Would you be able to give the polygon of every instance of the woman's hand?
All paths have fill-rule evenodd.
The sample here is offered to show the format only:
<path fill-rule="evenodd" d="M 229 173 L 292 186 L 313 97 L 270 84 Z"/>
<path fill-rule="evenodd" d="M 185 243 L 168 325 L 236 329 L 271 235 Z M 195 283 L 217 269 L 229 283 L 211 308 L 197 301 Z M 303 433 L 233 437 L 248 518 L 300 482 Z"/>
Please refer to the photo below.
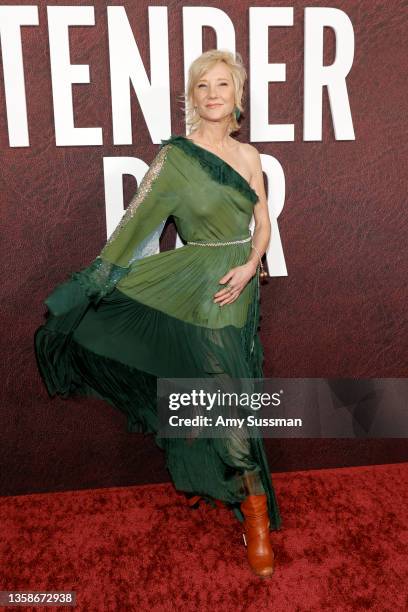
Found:
<path fill-rule="evenodd" d="M 255 275 L 257 268 L 257 264 L 252 261 L 230 269 L 228 273 L 223 276 L 219 281 L 220 284 L 227 283 L 226 287 L 223 288 L 214 294 L 214 303 L 218 303 L 220 307 L 233 302 L 237 299 L 251 278 Z"/>

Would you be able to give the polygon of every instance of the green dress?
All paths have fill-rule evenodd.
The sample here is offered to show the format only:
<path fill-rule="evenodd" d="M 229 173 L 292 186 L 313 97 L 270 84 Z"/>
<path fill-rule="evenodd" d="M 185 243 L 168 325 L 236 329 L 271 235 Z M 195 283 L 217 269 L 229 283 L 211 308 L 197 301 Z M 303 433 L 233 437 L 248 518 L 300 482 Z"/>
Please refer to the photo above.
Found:
<path fill-rule="evenodd" d="M 38 367 L 50 396 L 84 395 L 102 398 L 126 414 L 128 432 L 154 433 L 157 445 L 165 451 L 166 463 L 176 489 L 191 494 L 201 494 L 209 504 L 216 499 L 224 501 L 240 522 L 244 519 L 239 505 L 246 497 L 242 479 L 243 474 L 257 475 L 262 491 L 267 495 L 270 529 L 279 529 L 281 520 L 261 435 L 243 439 L 198 437 L 193 443 L 182 438 L 165 438 L 157 436 L 157 378 L 204 378 L 209 377 L 262 378 L 263 349 L 259 337 L 259 269 L 233 303 L 221 307 L 212 301 L 214 294 L 223 287 L 217 281 L 232 268 L 246 263 L 251 252 L 251 241 L 214 247 L 186 243 L 191 242 L 212 243 L 240 240 L 250 237 L 249 226 L 258 197 L 245 178 L 221 158 L 183 136 L 173 136 L 161 142 L 159 150 L 131 200 L 120 222 L 95 260 L 87 267 L 73 274 L 47 297 L 48 318 L 35 332 L 34 343 Z M 159 252 L 159 239 L 166 221 L 172 214 L 179 234 L 186 244 L 173 250 Z"/>

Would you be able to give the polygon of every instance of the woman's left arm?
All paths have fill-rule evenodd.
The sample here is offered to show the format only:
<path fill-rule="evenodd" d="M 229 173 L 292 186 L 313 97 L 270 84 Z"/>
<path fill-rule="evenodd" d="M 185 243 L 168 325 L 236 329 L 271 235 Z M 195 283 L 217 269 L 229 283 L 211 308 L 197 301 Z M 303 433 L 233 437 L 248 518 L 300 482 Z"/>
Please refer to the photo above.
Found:
<path fill-rule="evenodd" d="M 233 268 L 218 281 L 221 284 L 227 283 L 227 287 L 223 288 L 214 294 L 214 302 L 222 306 L 233 302 L 237 299 L 244 288 L 249 281 L 256 273 L 259 262 L 259 256 L 262 257 L 266 251 L 270 239 L 271 231 L 271 225 L 269 215 L 260 155 L 258 151 L 254 146 L 247 144 L 245 147 L 249 163 L 252 169 L 252 174 L 250 182 L 251 187 L 255 190 L 259 198 L 254 207 L 254 213 L 255 227 L 252 242 L 256 248 L 252 248 L 248 261 L 244 264 Z"/>
<path fill-rule="evenodd" d="M 252 276 L 254 275 L 259 264 L 259 258 L 256 249 L 259 253 L 259 256 L 262 257 L 266 251 L 269 243 L 271 232 L 271 225 L 270 221 L 266 194 L 265 190 L 263 173 L 260 155 L 256 148 L 251 145 L 249 145 L 252 150 L 251 155 L 253 172 L 250 184 L 257 193 L 259 197 L 258 201 L 254 206 L 255 229 L 254 229 L 252 242 L 256 248 L 251 250 L 250 256 L 246 265 L 250 266 L 252 270 Z"/>

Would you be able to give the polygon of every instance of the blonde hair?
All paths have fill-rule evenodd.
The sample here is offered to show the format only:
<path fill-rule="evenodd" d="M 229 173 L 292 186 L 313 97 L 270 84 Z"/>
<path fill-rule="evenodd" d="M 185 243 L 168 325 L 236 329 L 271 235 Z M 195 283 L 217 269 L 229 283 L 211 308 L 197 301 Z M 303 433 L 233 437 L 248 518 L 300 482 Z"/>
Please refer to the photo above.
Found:
<path fill-rule="evenodd" d="M 244 85 L 247 75 L 240 53 L 236 52 L 235 55 L 231 52 L 227 50 L 212 49 L 203 53 L 192 62 L 189 68 L 188 75 L 187 91 L 184 95 L 186 118 L 186 123 L 190 133 L 198 129 L 201 119 L 194 107 L 193 96 L 193 92 L 196 84 L 203 75 L 217 63 L 223 61 L 230 70 L 235 91 L 235 106 L 231 114 L 228 130 L 229 134 L 238 130 L 240 127 L 235 115 L 235 108 L 237 107 L 241 113 L 243 110 L 243 91 Z"/>

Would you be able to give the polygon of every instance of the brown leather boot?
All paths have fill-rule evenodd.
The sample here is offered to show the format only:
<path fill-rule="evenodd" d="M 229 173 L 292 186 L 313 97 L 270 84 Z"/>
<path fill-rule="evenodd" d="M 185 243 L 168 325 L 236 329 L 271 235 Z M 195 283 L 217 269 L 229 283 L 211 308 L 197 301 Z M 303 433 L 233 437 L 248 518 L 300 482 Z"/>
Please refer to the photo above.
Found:
<path fill-rule="evenodd" d="M 269 527 L 270 523 L 268 515 L 266 494 L 261 495 L 248 495 L 245 500 L 241 503 L 241 509 L 245 518 L 243 525 L 245 532 L 243 535 L 245 544 L 247 548 L 248 560 L 252 570 L 259 576 L 264 577 L 271 576 L 274 570 L 274 555 L 270 539 L 270 534 Z"/>

